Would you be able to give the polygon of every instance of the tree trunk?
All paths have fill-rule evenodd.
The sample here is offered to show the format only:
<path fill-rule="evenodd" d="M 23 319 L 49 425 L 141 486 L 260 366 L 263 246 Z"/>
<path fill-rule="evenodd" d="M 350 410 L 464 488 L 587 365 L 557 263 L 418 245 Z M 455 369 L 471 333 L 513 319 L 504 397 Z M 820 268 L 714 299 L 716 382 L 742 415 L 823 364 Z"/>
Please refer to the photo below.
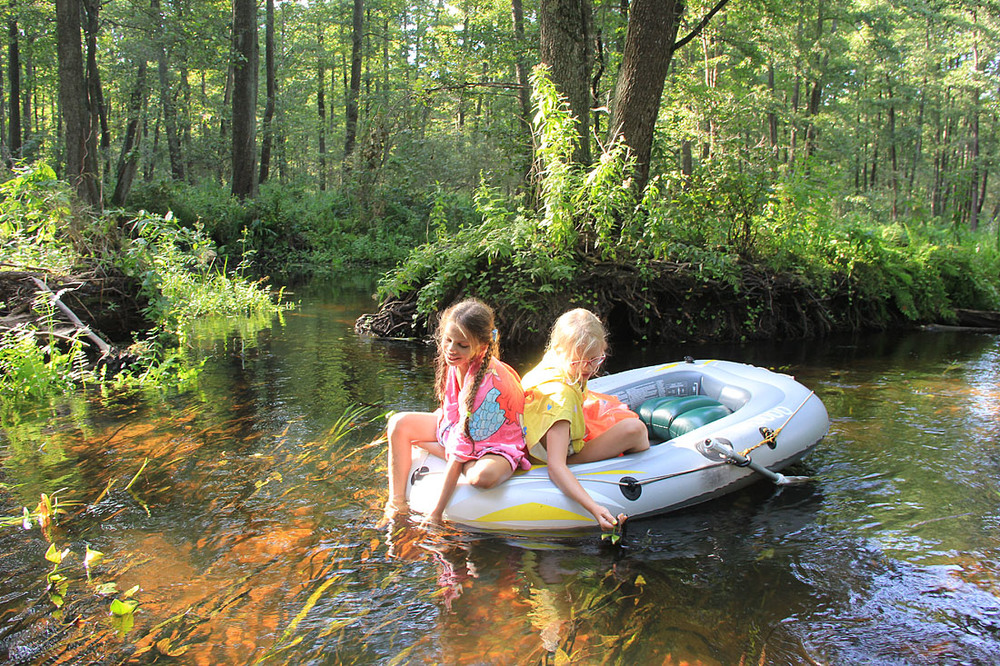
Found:
<path fill-rule="evenodd" d="M 589 164 L 591 160 L 590 139 L 590 111 L 595 105 L 591 95 L 590 82 L 593 63 L 593 10 L 591 0 L 540 0 L 539 12 L 540 46 L 541 61 L 550 67 L 552 81 L 560 95 L 565 96 L 576 124 L 577 136 L 573 159 L 580 164 Z M 660 0 L 640 0 L 649 3 L 659 5 Z M 673 0 L 667 0 L 667 4 L 673 5 Z"/>
<path fill-rule="evenodd" d="M 530 136 L 531 118 L 530 85 L 528 75 L 528 69 L 524 55 L 526 48 L 523 7 L 522 0 L 512 0 L 512 16 L 514 32 L 515 60 L 515 69 L 518 86 L 518 98 L 521 112 L 522 128 L 526 136 Z"/>
<path fill-rule="evenodd" d="M 129 117 L 124 136 L 120 155 L 116 171 L 116 186 L 111 201 L 113 206 L 121 206 L 125 204 L 137 171 L 139 160 L 139 150 L 141 135 L 139 128 L 143 106 L 145 102 L 147 66 L 146 59 L 141 57 L 138 64 L 135 87 L 130 98 L 129 109 Z"/>
<path fill-rule="evenodd" d="M 611 140 L 620 139 L 631 149 L 636 159 L 633 183 L 637 191 L 642 191 L 648 181 L 654 131 L 665 80 L 673 53 L 680 17 L 684 9 L 683 0 L 635 0 L 631 5 L 624 52 L 613 103 L 609 136 Z"/>
<path fill-rule="evenodd" d="M 20 107 L 21 85 L 21 74 L 19 40 L 19 28 L 16 18 L 11 18 L 8 22 L 8 33 L 9 37 L 8 46 L 8 67 L 10 110 L 8 143 L 11 156 L 15 159 L 21 157 L 22 145 Z M 15 4 L 12 11 L 16 8 Z"/>
<path fill-rule="evenodd" d="M 359 113 L 359 102 L 362 67 L 362 44 L 364 11 L 363 0 L 354 0 L 352 18 L 350 83 L 346 101 L 346 116 L 344 158 L 345 171 L 350 171 L 350 160 L 356 145 L 357 132 Z"/>
<path fill-rule="evenodd" d="M 267 97 L 262 126 L 262 136 L 259 183 L 265 183 L 269 176 L 271 149 L 273 138 L 272 123 L 275 111 L 276 97 L 275 63 L 274 56 L 275 43 L 274 36 L 274 0 L 266 0 L 265 56 L 266 95 Z"/>
<path fill-rule="evenodd" d="M 79 0 L 56 0 L 57 42 L 60 105 L 65 123 L 66 157 L 66 178 L 74 188 L 82 201 L 99 209 L 102 205 L 96 159 L 96 142 L 92 134 L 84 72 L 81 37 L 81 17 Z"/>
<path fill-rule="evenodd" d="M 232 194 L 241 198 L 252 198 L 256 196 L 256 179 L 255 132 L 258 64 L 257 5 L 256 0 L 233 0 L 232 46 L 233 79 L 232 114 Z"/>
<path fill-rule="evenodd" d="M 160 0 L 150 0 L 157 28 L 157 51 L 158 73 L 161 106 L 171 168 L 171 175 L 174 180 L 184 180 L 184 166 L 181 154 L 180 143 L 177 127 L 177 120 L 175 107 L 171 90 L 169 68 L 166 44 L 166 36 L 165 23 L 160 4 Z"/>
<path fill-rule="evenodd" d="M 326 76 L 323 31 L 322 21 L 318 27 L 317 42 L 317 101 L 318 123 L 317 129 L 318 134 L 319 170 L 319 191 L 326 191 L 326 117 L 325 90 Z"/>
<path fill-rule="evenodd" d="M 99 28 L 99 0 L 84 0 L 84 8 L 87 21 L 85 31 L 87 42 L 87 83 L 90 106 L 90 113 L 93 124 L 93 131 L 97 132 L 99 122 L 100 142 L 100 152 L 103 157 L 105 173 L 110 170 L 109 156 L 110 146 L 110 135 L 100 76 L 97 61 L 97 35 Z"/>

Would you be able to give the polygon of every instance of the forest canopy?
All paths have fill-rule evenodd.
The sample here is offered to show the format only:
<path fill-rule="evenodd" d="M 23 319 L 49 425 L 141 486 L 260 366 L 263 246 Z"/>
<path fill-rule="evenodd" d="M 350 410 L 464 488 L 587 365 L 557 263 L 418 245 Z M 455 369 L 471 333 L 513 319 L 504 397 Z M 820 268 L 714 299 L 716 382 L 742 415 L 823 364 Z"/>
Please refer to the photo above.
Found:
<path fill-rule="evenodd" d="M 1000 83 L 1000 9 L 996 2 L 738 1 L 477 0 L 405 2 L 390 0 L 56 0 L 10 0 L 0 4 L 8 26 L 0 104 L 0 148 L 6 161 L 49 161 L 95 214 L 120 206 L 173 214 L 187 226 L 202 225 L 224 255 L 254 250 L 261 267 L 307 272 L 361 263 L 390 266 L 414 254 L 383 282 L 382 296 L 415 302 L 422 317 L 459 292 L 474 288 L 586 302 L 567 282 L 595 277 L 594 262 L 613 264 L 604 277 L 642 290 L 671 265 L 713 281 L 710 292 L 748 294 L 756 284 L 786 283 L 798 296 L 782 296 L 790 314 L 807 321 L 786 331 L 812 333 L 886 321 L 948 318 L 953 307 L 996 308 L 999 198 L 996 177 Z M 623 305 L 609 288 L 594 307 L 627 309 L 637 332 L 648 319 L 669 319 L 664 304 L 634 295 Z M 727 335 L 760 329 L 751 298 Z M 450 275 L 422 267 L 428 255 L 449 260 L 468 259 Z M 527 301 L 510 305 L 513 319 L 548 307 Z M 697 291 L 682 279 L 669 292 L 682 299 Z M 492 227 L 523 230 L 493 244 Z M 482 270 L 505 276 L 497 285 L 473 277 Z M 825 303 L 813 312 L 803 302 Z"/>

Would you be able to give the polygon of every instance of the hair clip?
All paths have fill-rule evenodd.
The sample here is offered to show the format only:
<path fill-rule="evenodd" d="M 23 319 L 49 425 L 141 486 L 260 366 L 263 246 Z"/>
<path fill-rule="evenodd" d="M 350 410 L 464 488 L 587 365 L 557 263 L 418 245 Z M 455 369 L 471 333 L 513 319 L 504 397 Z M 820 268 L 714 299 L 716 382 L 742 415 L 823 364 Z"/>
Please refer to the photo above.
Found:
<path fill-rule="evenodd" d="M 495 343 L 498 339 L 498 331 L 495 327 L 491 332 L 491 341 Z"/>

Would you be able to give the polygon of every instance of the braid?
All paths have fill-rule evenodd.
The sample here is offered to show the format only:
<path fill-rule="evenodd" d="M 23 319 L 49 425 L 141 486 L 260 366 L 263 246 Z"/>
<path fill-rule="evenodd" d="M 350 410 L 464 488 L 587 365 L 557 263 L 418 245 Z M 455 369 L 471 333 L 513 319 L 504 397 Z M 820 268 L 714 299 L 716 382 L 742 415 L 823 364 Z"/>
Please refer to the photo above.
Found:
<path fill-rule="evenodd" d="M 476 396 L 493 357 L 499 357 L 496 340 L 491 340 L 489 345 L 487 345 L 482 361 L 476 373 L 466 399 L 466 413 L 464 418 L 463 429 L 470 441 L 474 441 L 470 431 L 470 423 Z"/>

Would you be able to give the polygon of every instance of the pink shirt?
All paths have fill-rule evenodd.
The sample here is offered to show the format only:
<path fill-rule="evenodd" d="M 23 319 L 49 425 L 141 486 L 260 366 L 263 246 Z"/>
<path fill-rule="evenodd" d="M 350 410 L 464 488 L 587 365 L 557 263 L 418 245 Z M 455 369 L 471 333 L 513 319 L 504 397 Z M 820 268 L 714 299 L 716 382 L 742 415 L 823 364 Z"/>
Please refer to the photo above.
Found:
<path fill-rule="evenodd" d="M 477 392 L 469 420 L 470 441 L 463 428 L 467 396 L 479 364 L 470 365 L 466 377 L 466 386 L 459 392 L 457 370 L 451 366 L 448 370 L 443 404 L 437 412 L 437 439 L 445 448 L 448 458 L 457 457 L 460 461 L 476 460 L 487 454 L 499 455 L 507 459 L 514 470 L 531 468 L 527 458 L 523 424 L 524 396 L 518 373 L 501 361 L 492 358 Z"/>

